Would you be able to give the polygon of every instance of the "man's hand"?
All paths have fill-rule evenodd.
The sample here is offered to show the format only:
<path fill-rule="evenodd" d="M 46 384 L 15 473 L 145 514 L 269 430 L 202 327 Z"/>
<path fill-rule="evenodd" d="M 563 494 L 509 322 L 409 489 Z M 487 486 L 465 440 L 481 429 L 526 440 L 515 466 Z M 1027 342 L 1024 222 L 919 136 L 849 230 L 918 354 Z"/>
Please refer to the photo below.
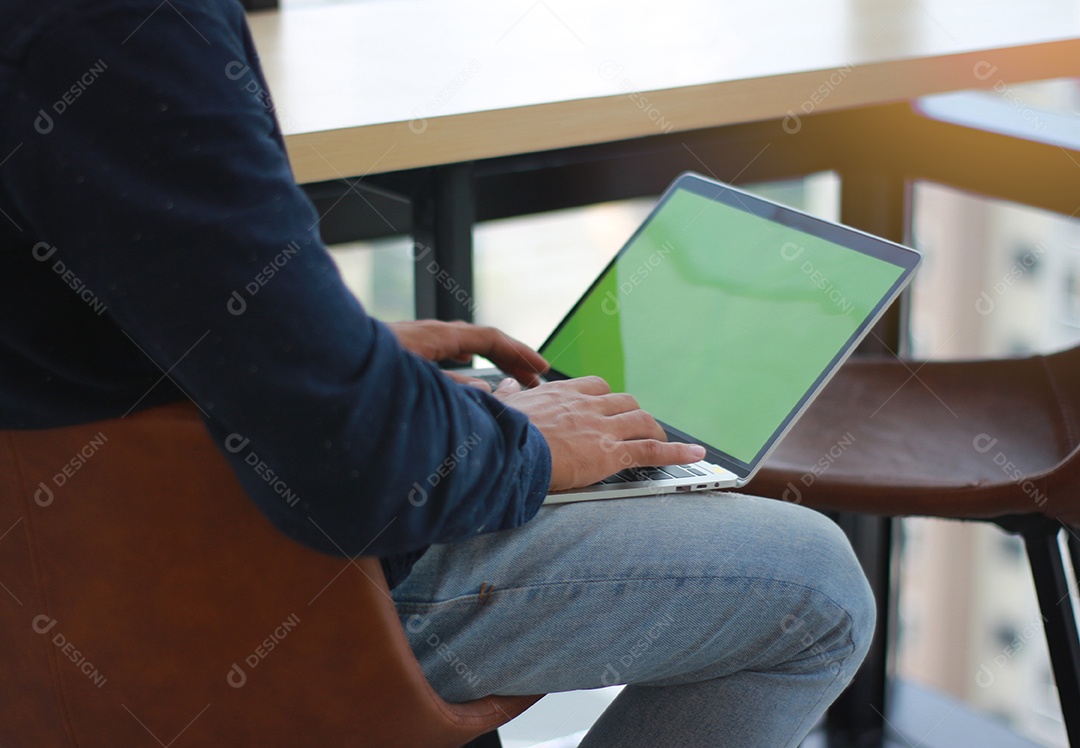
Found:
<path fill-rule="evenodd" d="M 628 394 L 612 393 L 607 383 L 598 376 L 545 383 L 524 391 L 515 380 L 507 379 L 500 383 L 493 395 L 508 405 L 524 412 L 545 437 L 552 455 L 551 490 L 563 490 L 588 485 L 630 466 L 659 466 L 694 462 L 705 457 L 704 448 L 697 445 L 666 442 L 666 435 L 654 419 L 640 408 L 635 399 Z"/>
<path fill-rule="evenodd" d="M 432 320 L 392 322 L 388 325 L 403 347 L 431 361 L 450 360 L 467 363 L 473 355 L 481 355 L 493 362 L 496 366 L 529 388 L 540 382 L 539 376 L 550 368 L 546 360 L 532 349 L 493 327 L 483 327 L 463 322 L 447 322 Z M 447 376 L 466 384 L 477 384 L 490 392 L 488 385 L 478 380 L 471 380 L 447 369 Z"/>

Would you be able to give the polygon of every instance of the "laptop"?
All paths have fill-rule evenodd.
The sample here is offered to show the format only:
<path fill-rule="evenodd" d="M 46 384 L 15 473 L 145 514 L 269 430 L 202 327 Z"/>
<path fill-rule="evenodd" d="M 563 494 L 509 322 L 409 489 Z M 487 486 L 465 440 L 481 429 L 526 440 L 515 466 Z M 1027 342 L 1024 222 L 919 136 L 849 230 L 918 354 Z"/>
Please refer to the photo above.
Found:
<path fill-rule="evenodd" d="M 788 208 L 689 171 L 679 176 L 662 195 L 650 214 L 538 350 L 553 367 L 545 376 L 550 381 L 598 374 L 616 391 L 629 392 L 660 424 L 670 440 L 700 444 L 706 448 L 706 459 L 689 465 L 651 468 L 629 467 L 595 485 L 549 494 L 547 504 L 744 486 L 912 277 L 922 257 L 915 250 Z M 491 368 L 461 371 L 493 383 L 506 376 Z"/>

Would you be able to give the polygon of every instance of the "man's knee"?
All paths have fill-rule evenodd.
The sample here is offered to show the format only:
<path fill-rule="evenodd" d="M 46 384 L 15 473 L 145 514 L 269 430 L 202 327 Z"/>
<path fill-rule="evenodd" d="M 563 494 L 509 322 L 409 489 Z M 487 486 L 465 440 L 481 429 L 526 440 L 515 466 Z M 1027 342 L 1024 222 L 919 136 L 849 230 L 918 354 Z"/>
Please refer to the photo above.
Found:
<path fill-rule="evenodd" d="M 849 650 L 850 655 L 844 659 L 856 664 L 861 662 L 872 641 L 876 622 L 877 605 L 866 576 L 845 534 L 835 523 L 819 513 L 800 507 L 790 507 L 803 515 L 798 521 L 802 531 L 798 536 L 796 558 L 808 587 L 815 590 L 813 617 L 817 631 L 813 634 L 808 633 L 808 648 L 822 652 L 829 650 L 840 656 Z"/>

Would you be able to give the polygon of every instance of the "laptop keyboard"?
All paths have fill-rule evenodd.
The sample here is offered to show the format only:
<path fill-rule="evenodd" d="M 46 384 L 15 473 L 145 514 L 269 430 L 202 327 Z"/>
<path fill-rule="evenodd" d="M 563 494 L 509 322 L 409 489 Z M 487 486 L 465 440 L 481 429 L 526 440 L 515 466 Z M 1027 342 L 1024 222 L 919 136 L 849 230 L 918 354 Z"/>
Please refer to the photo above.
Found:
<path fill-rule="evenodd" d="M 507 378 L 507 375 L 501 372 L 497 372 L 490 374 L 485 374 L 474 377 L 489 384 L 493 389 L 502 381 Z"/>
<path fill-rule="evenodd" d="M 707 476 L 706 472 L 693 465 L 673 465 L 660 467 L 637 467 L 627 468 L 600 481 L 601 484 L 610 484 L 644 482 L 696 476 Z"/>

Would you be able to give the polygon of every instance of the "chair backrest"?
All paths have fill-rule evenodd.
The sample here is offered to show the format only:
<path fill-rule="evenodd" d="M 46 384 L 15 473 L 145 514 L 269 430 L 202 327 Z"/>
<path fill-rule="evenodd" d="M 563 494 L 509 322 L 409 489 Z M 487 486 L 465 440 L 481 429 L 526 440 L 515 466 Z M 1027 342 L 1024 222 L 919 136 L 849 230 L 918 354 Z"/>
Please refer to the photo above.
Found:
<path fill-rule="evenodd" d="M 47 430 L 0 433 L 0 745 L 97 746 L 399 746 L 411 748 L 458 746 L 519 714 L 539 697 L 489 698 L 467 704 L 446 704 L 427 684 L 406 639 L 376 558 L 340 559 L 303 548 L 277 531 L 250 502 L 190 403 L 176 403 L 110 421 Z"/>

